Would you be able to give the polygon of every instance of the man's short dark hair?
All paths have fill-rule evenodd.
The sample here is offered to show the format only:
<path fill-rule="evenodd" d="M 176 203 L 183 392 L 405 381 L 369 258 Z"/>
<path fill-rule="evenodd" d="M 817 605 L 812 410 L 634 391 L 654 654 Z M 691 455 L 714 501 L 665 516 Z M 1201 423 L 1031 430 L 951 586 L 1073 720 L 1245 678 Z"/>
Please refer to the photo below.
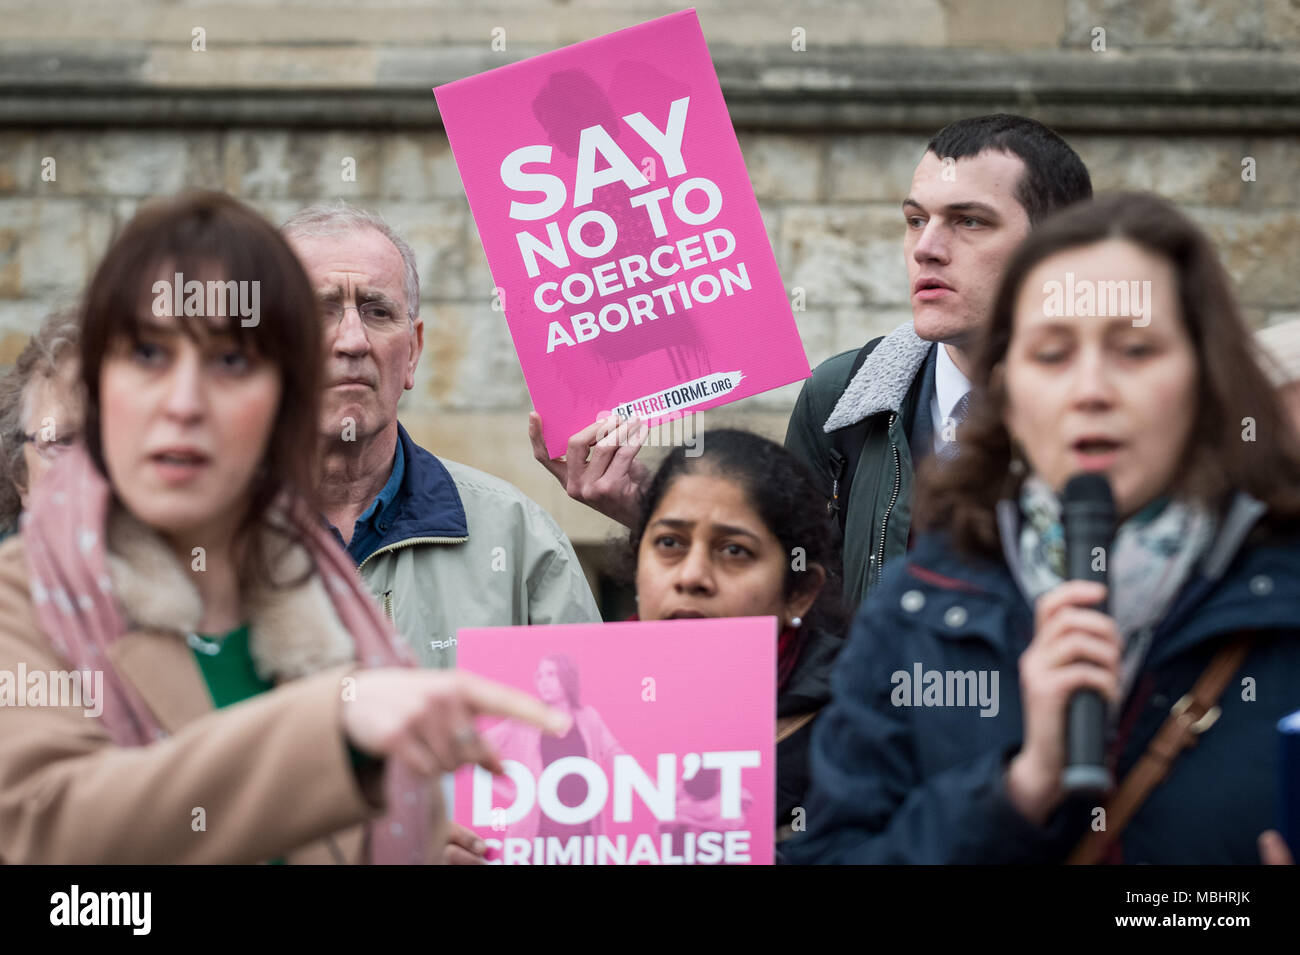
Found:
<path fill-rule="evenodd" d="M 1060 136 L 1043 124 L 1028 118 L 1012 114 L 999 113 L 957 120 L 940 130 L 929 143 L 926 149 L 942 159 L 972 157 L 988 149 L 1015 155 L 1024 162 L 1025 171 L 1016 189 L 1016 196 L 1033 224 L 1058 209 L 1092 197 L 1092 185 L 1088 170 L 1078 155 Z"/>

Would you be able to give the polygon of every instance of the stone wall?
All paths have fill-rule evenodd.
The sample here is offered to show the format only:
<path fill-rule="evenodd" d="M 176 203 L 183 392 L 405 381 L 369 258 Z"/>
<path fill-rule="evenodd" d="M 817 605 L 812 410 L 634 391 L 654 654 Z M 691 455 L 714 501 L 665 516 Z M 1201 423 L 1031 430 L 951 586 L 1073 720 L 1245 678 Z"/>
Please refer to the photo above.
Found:
<path fill-rule="evenodd" d="M 108 240 L 145 198 L 190 187 L 224 188 L 278 221 L 308 202 L 338 196 L 379 211 L 407 236 L 419 256 L 427 337 L 416 388 L 404 398 L 402 417 L 418 439 L 438 452 L 499 474 L 521 486 L 555 514 L 577 543 L 596 543 L 611 530 L 607 522 L 571 501 L 531 458 L 526 436 L 528 400 L 502 314 L 493 310 L 489 275 L 429 86 L 668 12 L 676 4 L 603 0 L 475 4 L 428 0 L 386 3 L 195 2 L 37 6 L 0 0 L 0 362 L 9 362 L 46 309 L 73 302 Z M 1141 3 L 1108 0 L 948 0 L 834 0 L 787 9 L 787 4 L 722 0 L 698 5 L 787 289 L 802 289 L 805 308 L 795 314 L 811 363 L 853 347 L 909 318 L 899 203 L 930 133 L 952 118 L 995 109 L 1013 109 L 1055 124 L 1087 161 L 1098 189 L 1148 188 L 1179 202 L 1214 235 L 1255 326 L 1300 316 L 1300 67 L 1300 3 L 1277 0 Z M 708 413 L 706 425 L 740 422 L 780 438 L 797 385 Z M 491 50 L 492 30 L 504 28 L 506 50 Z M 191 49 L 197 27 L 204 29 L 206 51 Z"/>

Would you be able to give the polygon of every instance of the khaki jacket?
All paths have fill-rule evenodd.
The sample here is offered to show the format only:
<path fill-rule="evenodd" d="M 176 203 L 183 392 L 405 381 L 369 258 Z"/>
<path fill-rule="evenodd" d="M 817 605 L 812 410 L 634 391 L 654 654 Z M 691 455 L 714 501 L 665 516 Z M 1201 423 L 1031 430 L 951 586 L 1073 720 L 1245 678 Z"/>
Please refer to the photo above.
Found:
<path fill-rule="evenodd" d="M 384 517 L 386 533 L 379 547 L 358 566 L 360 576 L 425 666 L 445 668 L 456 665 L 457 633 L 461 628 L 537 624 L 601 622 L 601 616 L 571 543 L 550 515 L 511 484 L 458 462 L 437 458 L 413 442 L 399 424 L 399 436 L 405 455 L 405 477 L 394 517 Z"/>
<path fill-rule="evenodd" d="M 364 822 L 383 813 L 358 787 L 341 727 L 342 679 L 355 668 L 351 639 L 338 620 L 318 576 L 295 588 L 257 594 L 249 601 L 253 657 L 261 671 L 277 674 L 278 688 L 217 712 L 184 635 L 193 630 L 202 612 L 197 590 L 159 537 L 119 514 L 108 527 L 110 574 L 131 629 L 111 645 L 111 665 L 148 706 L 169 736 L 145 747 L 120 747 L 84 706 L 0 706 L 0 863 L 256 863 L 280 857 L 292 863 L 366 861 Z M 21 536 L 0 544 L 0 674 L 67 671 L 68 663 L 54 651 L 37 624 Z M 445 836 L 442 801 L 435 791 L 428 861 L 439 861 Z"/>

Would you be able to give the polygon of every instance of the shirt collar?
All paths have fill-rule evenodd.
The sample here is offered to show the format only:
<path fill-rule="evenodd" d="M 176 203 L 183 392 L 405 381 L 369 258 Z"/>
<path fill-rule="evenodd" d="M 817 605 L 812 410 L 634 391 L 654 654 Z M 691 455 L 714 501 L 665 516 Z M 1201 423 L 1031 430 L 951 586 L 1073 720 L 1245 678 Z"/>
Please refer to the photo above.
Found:
<path fill-rule="evenodd" d="M 936 375 L 936 396 L 942 421 L 951 417 L 953 410 L 962 397 L 970 391 L 972 384 L 958 368 L 948 352 L 947 346 L 940 344 L 937 350 Z"/>
<path fill-rule="evenodd" d="M 957 367 L 948 352 L 946 345 L 940 343 L 936 346 L 937 356 L 935 363 L 935 388 L 929 404 L 933 434 L 933 451 L 938 452 L 948 443 L 944 440 L 945 426 L 957 404 L 970 390 L 970 383 Z"/>
<path fill-rule="evenodd" d="M 386 484 L 365 512 L 358 519 L 357 524 L 363 524 L 377 518 L 391 505 L 401 486 L 405 470 L 405 457 L 401 442 L 397 441 L 395 451 L 392 472 Z"/>

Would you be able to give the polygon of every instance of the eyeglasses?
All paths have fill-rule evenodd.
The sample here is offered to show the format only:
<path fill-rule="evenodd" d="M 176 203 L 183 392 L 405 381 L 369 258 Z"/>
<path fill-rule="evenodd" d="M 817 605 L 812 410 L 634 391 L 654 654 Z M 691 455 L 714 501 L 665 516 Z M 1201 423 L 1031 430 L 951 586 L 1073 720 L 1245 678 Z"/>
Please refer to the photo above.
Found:
<path fill-rule="evenodd" d="M 51 440 L 38 433 L 20 433 L 24 443 L 29 443 L 33 444 L 38 455 L 44 460 L 53 461 L 64 451 L 77 442 L 80 438 L 79 434 L 65 434 Z"/>
<path fill-rule="evenodd" d="M 335 331 L 340 323 L 343 315 L 347 309 L 355 309 L 367 331 L 386 332 L 394 330 L 405 321 L 398 306 L 393 303 L 385 301 L 371 301 L 358 306 L 350 304 L 346 305 L 336 301 L 321 301 L 319 307 L 322 324 L 327 332 Z"/>

